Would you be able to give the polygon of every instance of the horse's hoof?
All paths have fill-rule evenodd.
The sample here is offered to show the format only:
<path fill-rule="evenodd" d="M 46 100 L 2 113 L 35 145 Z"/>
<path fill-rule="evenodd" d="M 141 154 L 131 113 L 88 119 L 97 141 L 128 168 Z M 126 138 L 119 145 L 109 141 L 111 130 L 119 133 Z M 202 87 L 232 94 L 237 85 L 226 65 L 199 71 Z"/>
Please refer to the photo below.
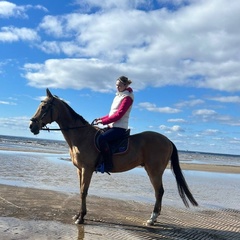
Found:
<path fill-rule="evenodd" d="M 83 224 L 84 223 L 84 219 L 77 219 L 75 222 L 75 224 Z"/>
<path fill-rule="evenodd" d="M 154 220 L 153 222 L 150 218 L 149 221 L 148 219 L 146 225 L 149 226 L 154 226 Z"/>
<path fill-rule="evenodd" d="M 78 215 L 74 215 L 72 218 L 73 220 L 77 220 L 78 219 Z"/>

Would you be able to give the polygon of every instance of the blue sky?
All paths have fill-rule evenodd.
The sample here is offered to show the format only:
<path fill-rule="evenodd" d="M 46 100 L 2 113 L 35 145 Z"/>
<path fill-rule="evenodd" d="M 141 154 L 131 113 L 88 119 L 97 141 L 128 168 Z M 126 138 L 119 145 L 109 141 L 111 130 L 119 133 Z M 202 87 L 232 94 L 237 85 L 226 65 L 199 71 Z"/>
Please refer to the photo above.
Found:
<path fill-rule="evenodd" d="M 33 137 L 28 128 L 29 120 L 35 112 L 48 87 L 54 94 L 66 100 L 74 110 L 84 117 L 89 122 L 108 113 L 115 91 L 115 81 L 120 75 L 125 75 L 132 79 L 135 98 L 130 120 L 132 134 L 148 130 L 160 132 L 170 138 L 180 150 L 199 151 L 219 153 L 239 154 L 240 147 L 240 56 L 240 37 L 239 33 L 240 11 L 240 2 L 236 0 L 161 0 L 157 1 L 143 0 L 93 0 L 63 1 L 55 0 L 19 1 L 0 1 L 0 78 L 1 84 L 0 107 L 0 134 Z M 63 139 L 60 132 L 42 132 L 36 138 Z"/>

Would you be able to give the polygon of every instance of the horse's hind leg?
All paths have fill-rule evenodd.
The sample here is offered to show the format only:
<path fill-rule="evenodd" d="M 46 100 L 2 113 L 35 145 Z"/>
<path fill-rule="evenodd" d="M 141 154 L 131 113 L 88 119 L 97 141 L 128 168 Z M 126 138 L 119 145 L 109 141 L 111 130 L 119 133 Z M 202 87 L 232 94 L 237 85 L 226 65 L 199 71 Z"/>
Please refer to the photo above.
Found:
<path fill-rule="evenodd" d="M 155 225 L 153 224 L 157 221 L 157 217 L 160 215 L 162 203 L 162 199 L 164 192 L 163 186 L 161 186 L 158 191 L 155 190 L 156 193 L 155 194 L 156 200 L 154 208 L 149 220 L 147 220 L 147 225 Z"/>
<path fill-rule="evenodd" d="M 154 224 L 156 221 L 158 216 L 160 215 L 162 203 L 162 199 L 164 192 L 164 190 L 162 182 L 162 174 L 158 174 L 153 177 L 149 172 L 150 171 L 147 171 L 151 182 L 154 188 L 156 201 L 155 202 L 154 208 L 150 218 L 147 222 L 147 225 L 154 225 Z"/>

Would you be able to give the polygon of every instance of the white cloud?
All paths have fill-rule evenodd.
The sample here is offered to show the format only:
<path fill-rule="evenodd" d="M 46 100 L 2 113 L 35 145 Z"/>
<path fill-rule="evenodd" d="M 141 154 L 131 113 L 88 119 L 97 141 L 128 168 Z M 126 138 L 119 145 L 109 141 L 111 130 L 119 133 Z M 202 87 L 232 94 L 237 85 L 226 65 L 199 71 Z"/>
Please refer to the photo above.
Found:
<path fill-rule="evenodd" d="M 33 99 L 37 101 L 42 101 L 46 99 L 46 95 L 44 96 L 38 96 Z M 68 104 L 70 105 L 70 101 L 66 100 L 62 98 L 59 98 Z"/>
<path fill-rule="evenodd" d="M 198 109 L 200 110 L 195 110 L 193 111 L 193 115 L 198 116 L 212 116 L 217 114 L 217 112 L 213 110 L 207 109 Z"/>
<path fill-rule="evenodd" d="M 34 98 L 34 100 L 41 101 L 42 101 L 46 98 L 46 94 L 45 96 L 39 96 Z"/>
<path fill-rule="evenodd" d="M 7 101 L 1 101 L 0 99 L 0 105 L 16 105 L 16 103 Z"/>
<path fill-rule="evenodd" d="M 176 104 L 177 107 L 191 107 L 205 103 L 204 102 L 204 100 L 200 99 L 191 99 L 193 100 L 183 101 Z"/>
<path fill-rule="evenodd" d="M 194 110 L 192 113 L 193 116 L 196 117 L 197 121 L 201 121 L 200 120 L 204 122 L 208 122 L 216 120 L 218 116 L 217 112 L 215 110 L 207 109 L 197 109 L 199 110 Z"/>
<path fill-rule="evenodd" d="M 6 1 L 0 1 L 0 18 L 16 17 L 20 16 L 22 17 L 26 17 L 25 12 L 25 7 L 21 6 L 17 6 L 16 4 Z"/>
<path fill-rule="evenodd" d="M 11 129 L 22 129 L 22 130 L 27 128 L 30 120 L 28 119 L 31 119 L 25 116 L 20 116 L 18 117 L 2 118 L 0 118 L 0 125 L 1 127 L 5 127 Z"/>
<path fill-rule="evenodd" d="M 22 40 L 23 41 L 30 41 L 39 40 L 39 37 L 36 31 L 28 28 L 17 28 L 10 26 L 12 27 L 2 27 L 0 30 L 0 42 L 13 42 Z"/>
<path fill-rule="evenodd" d="M 173 114 L 171 113 L 176 113 L 180 112 L 180 110 L 175 108 L 167 107 L 157 107 L 155 104 L 147 102 L 143 102 L 138 104 L 139 107 L 147 110 L 151 112 L 167 113 Z"/>
<path fill-rule="evenodd" d="M 224 96 L 220 97 L 214 97 L 208 99 L 210 100 L 226 103 L 240 103 L 240 96 Z"/>
<path fill-rule="evenodd" d="M 220 131 L 217 129 L 207 129 L 202 133 L 205 135 L 215 135 L 219 133 Z"/>
<path fill-rule="evenodd" d="M 56 37 L 56 38 L 60 37 L 64 37 L 65 31 L 67 34 L 67 29 L 64 29 L 64 17 L 56 16 L 57 17 L 48 15 L 46 16 L 45 16 L 39 26 L 39 28 L 45 30 L 47 34 L 51 35 L 52 37 Z"/>
<path fill-rule="evenodd" d="M 95 59 L 55 59 L 51 59 L 42 64 L 26 64 L 24 67 L 27 72 L 24 77 L 29 80 L 29 85 L 38 88 L 44 88 L 48 87 L 53 88 L 70 88 L 77 89 L 88 88 L 94 90 L 92 91 L 107 92 L 111 91 L 116 88 L 114 88 L 115 81 L 118 76 L 122 75 L 122 72 L 126 72 L 126 69 L 120 65 L 108 64 L 102 61 Z M 115 70 L 115 74 L 111 73 Z"/>
<path fill-rule="evenodd" d="M 233 92 L 240 90 L 239 79 L 240 74 L 239 45 L 240 37 L 237 30 L 239 20 L 240 4 L 236 1 L 219 0 L 203 1 L 171 1 L 170 3 L 176 5 L 183 4 L 181 8 L 171 11 L 164 9 L 156 9 L 152 11 L 145 11 L 137 10 L 136 7 L 141 6 L 145 1 L 97 1 L 83 1 L 81 7 L 86 4 L 90 7 L 99 7 L 105 10 L 92 13 L 74 13 L 56 16 L 47 15 L 39 25 L 39 34 L 43 29 L 49 36 L 49 40 L 44 40 L 38 47 L 49 54 L 62 54 L 69 57 L 94 58 L 106 63 L 108 72 L 116 74 L 115 64 L 130 73 L 133 79 L 138 80 L 137 89 L 143 89 L 148 86 L 159 87 L 167 85 L 186 85 L 194 87 L 208 88 Z M 88 72 L 96 70 L 89 75 L 95 78 L 99 74 L 97 61 L 95 67 L 92 62 Z M 34 79 L 28 78 L 30 85 L 35 85 L 34 81 L 43 81 L 35 74 Z M 86 87 L 85 83 L 78 83 L 78 88 Z M 73 67 L 71 71 L 76 72 L 79 70 Z M 43 75 L 47 66 L 41 69 Z M 53 68 L 52 76 L 57 73 Z M 62 74 L 68 74 L 62 69 Z M 67 82 L 60 84 L 67 86 Z M 194 104 L 201 104 L 199 100 Z M 63 64 L 67 61 L 62 58 Z M 74 86 L 70 83 L 69 87 Z"/>
<path fill-rule="evenodd" d="M 175 132 L 184 132 L 184 129 L 178 125 L 173 125 L 175 126 L 169 127 L 164 125 L 160 125 L 159 128 L 164 131 L 168 133 Z"/>
<path fill-rule="evenodd" d="M 147 7 L 151 8 L 153 3 L 151 0 L 122 0 L 118 1 L 114 0 L 104 0 L 100 1 L 96 0 L 76 0 L 75 2 L 79 4 L 80 7 L 90 11 L 90 9 L 96 8 L 105 9 L 103 10 L 115 8 L 120 9 L 128 9 L 142 7 L 146 8 Z"/>
<path fill-rule="evenodd" d="M 238 118 L 234 118 L 233 116 L 227 115 L 222 115 L 218 113 L 214 110 L 208 109 L 197 109 L 199 110 L 194 110 L 192 113 L 193 117 L 195 117 L 197 121 L 210 122 L 214 122 L 222 124 L 224 124 L 232 126 L 240 126 L 240 119 Z"/>
<path fill-rule="evenodd" d="M 169 119 L 166 121 L 171 122 L 185 123 L 188 122 L 186 120 L 179 118 L 175 118 L 177 119 Z"/>
<path fill-rule="evenodd" d="M 28 18 L 28 16 L 26 13 L 28 9 L 33 8 L 31 9 L 36 9 L 41 10 L 47 12 L 47 9 L 44 7 L 40 5 L 17 5 L 14 3 L 7 1 L 0 1 L 0 18 L 8 18 L 12 17 L 17 18 Z"/>

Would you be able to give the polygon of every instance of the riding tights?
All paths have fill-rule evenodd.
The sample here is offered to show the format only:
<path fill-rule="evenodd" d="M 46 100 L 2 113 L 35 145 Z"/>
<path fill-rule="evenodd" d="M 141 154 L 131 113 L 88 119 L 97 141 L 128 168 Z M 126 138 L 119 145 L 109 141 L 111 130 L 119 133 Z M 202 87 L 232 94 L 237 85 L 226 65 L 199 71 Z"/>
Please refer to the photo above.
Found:
<path fill-rule="evenodd" d="M 125 134 L 126 130 L 127 129 L 114 127 L 112 128 L 110 128 L 100 135 L 99 140 L 99 142 L 100 150 L 102 154 L 105 161 L 107 171 L 111 171 L 112 167 L 113 167 L 112 160 L 112 156 L 111 151 L 109 147 L 109 143 L 114 141 L 120 138 Z"/>

